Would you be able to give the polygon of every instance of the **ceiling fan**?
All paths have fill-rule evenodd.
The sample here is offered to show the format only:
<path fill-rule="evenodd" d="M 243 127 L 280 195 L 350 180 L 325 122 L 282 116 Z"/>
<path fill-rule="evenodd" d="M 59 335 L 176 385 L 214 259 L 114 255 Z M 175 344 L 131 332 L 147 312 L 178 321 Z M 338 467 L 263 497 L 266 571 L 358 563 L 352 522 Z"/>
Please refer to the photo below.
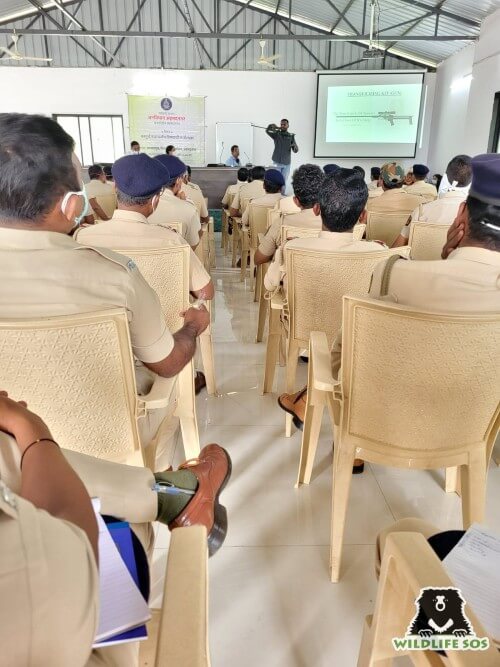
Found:
<path fill-rule="evenodd" d="M 280 58 L 280 54 L 276 54 L 269 56 L 265 56 L 266 40 L 262 39 L 259 42 L 259 44 L 261 49 L 261 53 L 259 59 L 257 60 L 257 64 L 267 67 L 276 69 L 276 65 L 273 64 L 273 62 Z"/>
<path fill-rule="evenodd" d="M 18 51 L 18 41 L 21 36 L 14 32 L 12 35 L 13 48 L 10 49 L 6 47 L 0 47 L 0 52 L 6 54 L 4 60 L 24 61 L 25 60 L 29 61 L 50 62 L 52 61 L 52 58 L 48 58 L 31 56 L 26 56 Z"/>

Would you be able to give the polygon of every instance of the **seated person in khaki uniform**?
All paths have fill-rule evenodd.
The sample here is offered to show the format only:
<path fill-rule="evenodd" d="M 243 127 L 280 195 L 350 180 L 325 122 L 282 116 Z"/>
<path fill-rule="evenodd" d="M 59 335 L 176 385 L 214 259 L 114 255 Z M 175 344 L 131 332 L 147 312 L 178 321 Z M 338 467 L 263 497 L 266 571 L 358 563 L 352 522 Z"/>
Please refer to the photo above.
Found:
<path fill-rule="evenodd" d="M 413 211 L 411 218 L 402 228 L 400 234 L 395 241 L 392 247 L 399 247 L 407 245 L 408 241 L 411 221 L 420 221 L 451 225 L 457 216 L 460 204 L 466 200 L 469 192 L 472 175 L 471 158 L 466 155 L 458 155 L 453 158 L 448 165 L 446 173 L 449 186 L 446 191 L 442 192 L 437 200 L 422 204 Z"/>
<path fill-rule="evenodd" d="M 252 198 L 250 201 L 254 206 L 269 208 L 273 208 L 282 197 L 281 190 L 284 184 L 284 178 L 280 171 L 273 169 L 268 169 L 265 173 L 263 182 L 265 194 L 259 197 Z M 242 223 L 245 227 L 249 225 L 249 207 L 247 207 L 242 216 Z"/>
<path fill-rule="evenodd" d="M 266 169 L 261 166 L 253 166 L 250 171 L 250 178 L 248 183 L 242 186 L 236 194 L 230 208 L 230 213 L 231 217 L 237 217 L 241 215 L 242 202 L 250 200 L 264 195 L 265 193 L 263 181 Z"/>
<path fill-rule="evenodd" d="M 0 639 L 2 647 L 2 664 L 11 666 L 68 667 L 138 667 L 138 642 L 92 650 L 99 615 L 98 528 L 90 497 L 99 497 L 102 512 L 128 522 L 149 556 L 153 542 L 152 521 L 157 520 L 168 525 L 170 530 L 199 523 L 207 528 L 209 552 L 212 556 L 223 543 L 227 528 L 226 509 L 219 503 L 218 495 L 230 477 L 231 463 L 228 454 L 216 444 L 203 448 L 197 460 L 182 465 L 179 471 L 153 474 L 146 468 L 117 464 L 59 448 L 43 419 L 0 392 L 0 573 Z M 161 487 L 175 487 L 177 494 L 159 492 Z M 191 582 L 185 581 L 187 593 Z"/>
<path fill-rule="evenodd" d="M 88 170 L 90 182 L 85 185 L 85 189 L 92 209 L 97 219 L 105 221 L 110 219 L 112 213 L 116 207 L 116 201 L 115 190 L 113 186 L 107 182 L 106 175 L 101 165 L 92 165 Z M 99 204 L 99 199 L 103 205 Z"/>
<path fill-rule="evenodd" d="M 380 181 L 383 192 L 381 196 L 368 199 L 366 209 L 368 212 L 389 213 L 399 213 L 403 214 L 407 213 L 409 218 L 412 211 L 423 202 L 423 199 L 419 196 L 408 193 L 403 188 L 405 177 L 405 172 L 402 165 L 395 162 L 383 164 L 381 171 Z"/>
<path fill-rule="evenodd" d="M 426 165 L 420 164 L 413 165 L 411 183 L 404 186 L 404 190 L 409 193 L 421 196 L 425 203 L 433 201 L 437 198 L 438 194 L 435 185 L 429 183 L 425 180 L 430 170 Z"/>
<path fill-rule="evenodd" d="M 224 196 L 221 202 L 223 208 L 227 209 L 231 200 L 236 194 L 243 185 L 247 184 L 249 176 L 249 171 L 246 167 L 242 167 L 238 169 L 237 176 L 237 180 L 236 184 L 229 185 L 226 189 Z"/>
<path fill-rule="evenodd" d="M 311 164 L 304 164 L 294 171 L 292 178 L 292 185 L 294 193 L 293 202 L 298 212 L 288 214 L 273 222 L 262 239 L 255 255 L 255 264 L 262 264 L 272 259 L 277 249 L 281 244 L 281 228 L 283 224 L 299 227 L 308 227 L 319 230 L 322 222 L 314 208 L 318 201 L 319 190 L 325 175 L 319 166 Z M 279 200 L 278 205 L 283 201 Z"/>
<path fill-rule="evenodd" d="M 168 171 L 170 178 L 164 185 L 165 186 L 155 210 L 149 218 L 150 222 L 168 227 L 169 223 L 180 222 L 183 226 L 183 236 L 194 251 L 198 245 L 202 234 L 199 214 L 193 202 L 179 196 L 182 190 L 184 174 L 186 173 L 186 166 L 178 157 L 162 154 L 154 158 Z"/>
<path fill-rule="evenodd" d="M 206 200 L 201 189 L 198 185 L 191 182 L 191 167 L 187 165 L 186 168 L 186 172 L 184 175 L 184 182 L 181 189 L 181 193 L 184 193 L 187 200 L 192 201 L 195 205 L 199 214 L 201 223 L 202 225 L 209 223 L 209 217 Z"/>
<path fill-rule="evenodd" d="M 369 252 L 378 251 L 386 247 L 375 241 L 353 240 L 353 228 L 365 206 L 368 196 L 367 187 L 360 173 L 352 169 L 340 168 L 331 175 L 324 177 L 318 193 L 318 203 L 314 204 L 313 210 L 316 216 L 320 216 L 322 226 L 318 237 L 292 239 L 279 248 L 264 280 L 265 288 L 271 291 L 277 288 L 282 280 L 286 283 L 285 265 L 284 256 L 288 249 L 308 249 L 323 252 L 337 251 L 346 252 Z"/>
<path fill-rule="evenodd" d="M 373 298 L 384 298 L 401 304 L 423 309 L 454 313 L 500 313 L 500 156 L 496 154 L 485 154 L 472 158 L 472 183 L 467 201 L 461 204 L 459 213 L 448 234 L 448 240 L 442 254 L 446 261 L 410 261 L 402 258 L 391 265 L 387 296 L 381 296 L 382 279 L 390 260 L 382 261 L 375 270 L 369 295 Z M 299 421 L 303 421 L 306 403 L 304 398 L 305 390 L 287 398 L 291 409 Z M 341 331 L 333 343 L 331 355 L 333 376 L 338 377 L 341 360 Z"/>
<path fill-rule="evenodd" d="M 133 355 L 150 371 L 162 377 L 171 379 L 170 388 L 174 392 L 177 375 L 192 358 L 196 349 L 197 338 L 209 325 L 209 315 L 204 307 L 200 310 L 191 308 L 185 312 L 185 325 L 174 334 L 168 330 L 158 297 L 144 279 L 133 262 L 126 257 L 101 248 L 84 247 L 70 237 L 88 211 L 88 201 L 72 159 L 74 141 L 56 122 L 48 118 L 23 114 L 1 114 L 0 119 L 0 318 L 46 317 L 99 310 L 105 308 L 125 308 L 128 314 Z M 172 401 L 172 409 L 150 411 L 146 417 L 139 420 L 140 441 L 146 446 L 157 434 L 161 436 L 175 405 Z M 145 188 L 154 193 L 162 188 L 168 175 L 162 165 L 150 160 L 150 170 L 143 174 Z M 161 469 L 169 464 L 171 441 L 162 438 L 157 447 L 157 466 Z M 139 154 L 132 161 L 142 162 L 143 157 Z"/>

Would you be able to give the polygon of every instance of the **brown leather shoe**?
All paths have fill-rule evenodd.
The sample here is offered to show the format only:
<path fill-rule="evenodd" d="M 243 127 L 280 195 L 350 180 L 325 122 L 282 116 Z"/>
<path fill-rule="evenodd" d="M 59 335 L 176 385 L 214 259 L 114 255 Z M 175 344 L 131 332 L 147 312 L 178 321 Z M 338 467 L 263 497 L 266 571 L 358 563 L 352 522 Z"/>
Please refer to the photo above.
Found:
<path fill-rule="evenodd" d="M 278 401 L 279 406 L 286 412 L 292 415 L 294 425 L 300 430 L 302 430 L 305 416 L 307 396 L 307 386 L 295 394 L 289 394 L 285 393 L 279 396 Z"/>
<path fill-rule="evenodd" d="M 219 503 L 219 497 L 226 485 L 231 475 L 232 467 L 230 456 L 223 448 L 216 444 L 210 444 L 201 450 L 198 458 L 189 460 L 182 464 L 179 469 L 188 469 L 195 475 L 198 481 L 198 487 L 192 499 L 184 509 L 168 526 L 170 530 L 180 527 L 194 525 L 203 525 L 207 528 L 209 556 L 214 555 L 222 545 L 227 533 L 227 509 Z"/>
<path fill-rule="evenodd" d="M 199 395 L 199 394 L 206 386 L 206 379 L 204 373 L 200 371 L 197 371 L 195 375 L 194 386 L 195 384 L 195 395 Z"/>

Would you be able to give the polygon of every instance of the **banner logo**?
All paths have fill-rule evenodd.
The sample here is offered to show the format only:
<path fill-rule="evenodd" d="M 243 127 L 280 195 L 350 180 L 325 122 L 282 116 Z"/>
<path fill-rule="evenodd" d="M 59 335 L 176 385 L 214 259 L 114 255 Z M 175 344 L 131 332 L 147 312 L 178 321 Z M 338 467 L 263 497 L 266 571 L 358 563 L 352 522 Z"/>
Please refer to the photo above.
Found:
<path fill-rule="evenodd" d="M 169 111 L 173 108 L 173 103 L 171 99 L 166 97 L 161 100 L 161 108 L 165 111 Z"/>
<path fill-rule="evenodd" d="M 477 636 L 464 610 L 465 602 L 460 590 L 454 587 L 442 588 L 435 588 L 427 587 L 420 590 L 419 597 L 415 600 L 416 612 L 408 626 L 405 637 L 392 638 L 393 648 L 398 651 L 427 650 L 439 651 L 462 650 L 476 651 L 489 649 L 489 638 Z"/>

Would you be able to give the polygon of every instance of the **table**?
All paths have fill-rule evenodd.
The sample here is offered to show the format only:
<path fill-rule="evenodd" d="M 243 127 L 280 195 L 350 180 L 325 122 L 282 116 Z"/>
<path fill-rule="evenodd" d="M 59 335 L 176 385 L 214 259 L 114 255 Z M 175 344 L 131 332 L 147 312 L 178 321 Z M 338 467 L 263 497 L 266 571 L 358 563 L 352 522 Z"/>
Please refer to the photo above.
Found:
<path fill-rule="evenodd" d="M 237 182 L 237 169 L 226 167 L 192 167 L 191 179 L 193 183 L 199 185 L 203 192 L 204 196 L 208 198 L 208 207 L 214 209 L 220 209 L 222 199 L 228 186 Z"/>

